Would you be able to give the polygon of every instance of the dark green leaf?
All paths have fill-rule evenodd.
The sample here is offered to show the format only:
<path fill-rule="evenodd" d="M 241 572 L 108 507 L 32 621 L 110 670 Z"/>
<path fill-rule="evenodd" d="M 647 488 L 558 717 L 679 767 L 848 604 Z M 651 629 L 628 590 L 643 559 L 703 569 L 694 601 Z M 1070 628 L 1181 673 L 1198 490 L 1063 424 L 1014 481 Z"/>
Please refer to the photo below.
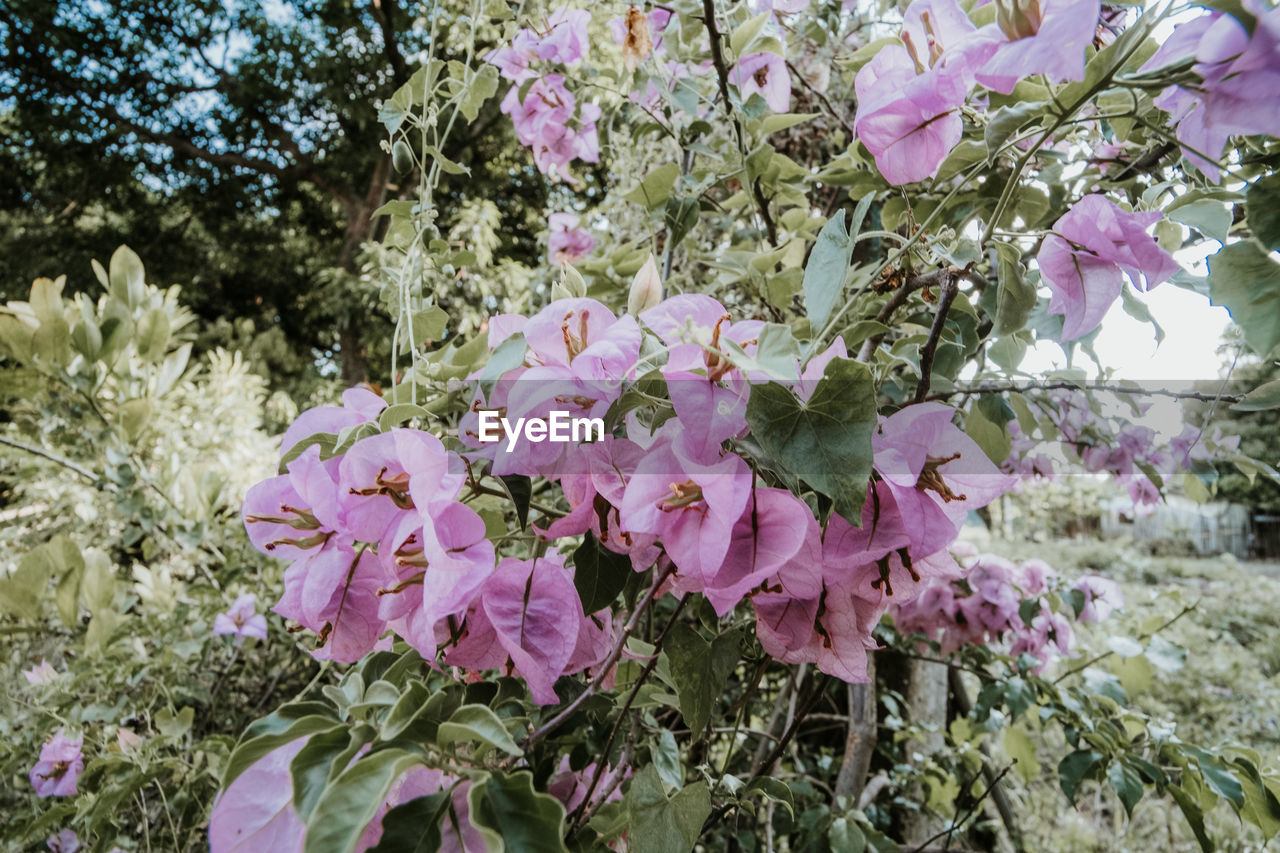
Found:
<path fill-rule="evenodd" d="M 367 826 L 376 814 L 394 781 L 413 767 L 423 764 L 419 753 L 398 749 L 388 749 L 370 753 L 358 760 L 334 779 L 324 791 L 315 806 L 307 826 L 305 853 L 348 853 L 354 849 Z"/>
<path fill-rule="evenodd" d="M 1233 410 L 1248 412 L 1261 411 L 1280 408 L 1280 380 L 1273 380 L 1262 385 L 1249 392 L 1242 400 L 1232 406 Z"/>
<path fill-rule="evenodd" d="M 1203 853 L 1211 853 L 1215 848 L 1205 829 L 1203 812 L 1198 803 L 1180 787 L 1175 785 L 1170 785 L 1167 789 L 1183 813 L 1199 844 Z"/>
<path fill-rule="evenodd" d="M 426 796 L 418 797 L 389 809 L 382 821 L 382 834 L 377 845 L 368 853 L 433 853 L 442 847 L 441 822 L 447 813 L 451 802 L 451 793 L 447 790 Z"/>
<path fill-rule="evenodd" d="M 807 403 L 802 403 L 789 388 L 773 382 L 752 385 L 746 416 L 753 437 L 767 454 L 783 469 L 832 499 L 837 512 L 853 524 L 859 524 L 872 462 L 871 436 L 877 422 L 875 390 L 867 367 L 850 359 L 837 359 L 830 363 Z"/>
<path fill-rule="evenodd" d="M 575 586 L 582 602 L 584 613 L 591 614 L 611 604 L 622 590 L 628 578 L 633 572 L 631 561 L 628 556 L 614 552 L 601 545 L 589 531 L 584 537 L 582 544 L 574 551 L 573 557 Z"/>
<path fill-rule="evenodd" d="M 520 475 L 501 475 L 499 478 L 505 490 L 512 501 L 522 531 L 526 528 L 530 502 L 532 494 L 532 481 L 528 476 Z M 588 609 L 587 613 L 594 612 Z"/>
<path fill-rule="evenodd" d="M 1255 181 L 1248 189 L 1246 196 L 1247 221 L 1255 239 L 1268 252 L 1280 249 L 1280 174 L 1272 174 Z"/>
<path fill-rule="evenodd" d="M 1107 772 L 1107 778 L 1113 788 L 1116 792 L 1125 808 L 1127 814 L 1131 816 L 1134 807 L 1142 798 L 1144 791 L 1141 779 L 1136 771 L 1121 760 L 1115 760 L 1110 763 Z"/>
<path fill-rule="evenodd" d="M 552 796 L 535 791 L 532 776 L 527 770 L 509 774 L 495 772 L 486 780 L 473 785 L 468 795 L 470 823 L 484 834 L 491 849 L 511 853 L 559 853 L 567 850 L 563 841 L 565 811 L 563 805 Z"/>
<path fill-rule="evenodd" d="M 677 688 L 681 712 L 695 739 L 700 737 L 710 718 L 716 701 L 723 693 L 725 683 L 741 657 L 740 636 L 737 630 L 726 631 L 709 644 L 687 623 L 678 623 L 669 632 L 662 651 L 670 661 L 672 678 Z"/>
<path fill-rule="evenodd" d="M 1098 751 L 1081 749 L 1069 754 L 1060 761 L 1058 768 L 1059 781 L 1063 791 L 1074 805 L 1077 790 L 1080 782 L 1094 773 L 1103 757 Z"/>

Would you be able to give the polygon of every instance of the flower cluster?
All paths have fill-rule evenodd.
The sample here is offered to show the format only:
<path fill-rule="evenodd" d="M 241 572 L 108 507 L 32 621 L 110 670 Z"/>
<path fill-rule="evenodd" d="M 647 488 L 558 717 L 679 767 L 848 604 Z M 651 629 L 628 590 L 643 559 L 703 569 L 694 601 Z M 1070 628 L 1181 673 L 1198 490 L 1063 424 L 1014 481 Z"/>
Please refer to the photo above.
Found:
<path fill-rule="evenodd" d="M 540 477 L 557 485 L 569 510 L 537 531 L 549 543 L 587 534 L 641 571 L 658 570 L 664 592 L 702 594 L 720 616 L 750 600 L 765 651 L 785 662 L 806 661 L 849 681 L 864 680 L 873 628 L 890 603 L 912 597 L 923 578 L 946 575 L 954 565 L 946 551 L 967 515 L 1012 487 L 1016 479 L 1001 472 L 953 422 L 955 410 L 936 402 L 912 405 L 882 419 L 872 441 L 875 473 L 857 526 L 835 514 L 823 529 L 809 505 L 790 491 L 764 485 L 735 445 L 748 434 L 746 412 L 751 382 L 771 377 L 755 360 L 763 323 L 733 319 L 718 301 L 703 295 L 677 295 L 621 318 L 592 298 L 558 299 L 533 316 L 497 315 L 488 324 L 491 364 L 477 375 L 472 404 L 456 430 L 461 447 L 451 450 L 429 433 L 397 428 L 361 439 L 340 455 L 323 459 L 318 444 L 295 449 L 301 437 L 370 423 L 385 404 L 368 390 L 349 390 L 344 405 L 306 412 L 285 436 L 286 472 L 251 489 L 243 512 L 251 539 L 263 552 L 292 560 L 276 611 L 320 635 L 321 655 L 350 662 L 374 648 L 389 630 L 429 658 L 473 672 L 498 669 L 520 674 L 538 703 L 555 703 L 558 677 L 602 666 L 618 640 L 612 611 L 585 613 L 574 582 L 574 570 L 555 549 L 530 559 L 500 554 L 468 500 L 488 489 L 477 477 Z M 501 415 L 501 424 L 548 423 L 555 411 L 603 421 L 637 379 L 642 351 L 666 353 L 658 368 L 667 393 L 656 408 L 630 409 L 611 432 L 580 443 L 520 441 L 518 431 L 495 437 L 487 428 Z M 845 348 L 841 341 L 794 369 L 793 391 L 806 400 Z"/>
<path fill-rule="evenodd" d="M 1030 560 L 1020 565 L 994 555 L 980 554 L 966 543 L 958 543 L 954 551 L 963 567 L 951 576 L 931 578 L 919 596 L 894 606 L 893 615 L 897 628 L 905 634 L 917 633 L 938 644 L 943 654 L 951 654 L 964 645 L 1004 643 L 1010 656 L 1030 655 L 1039 661 L 1038 672 L 1057 655 L 1070 656 L 1073 632 L 1070 618 L 1050 607 L 1045 595 L 1058 584 L 1054 570 L 1041 560 Z M 1124 602 L 1117 584 L 1099 576 L 1085 576 L 1074 587 L 1082 604 L 1076 619 L 1082 622 L 1099 622 Z"/>
<path fill-rule="evenodd" d="M 542 30 L 523 28 L 518 31 L 511 44 L 491 52 L 485 59 L 498 68 L 500 75 L 513 83 L 501 103 L 501 112 L 511 117 L 519 141 L 532 150 L 536 166 L 544 174 L 560 177 L 571 183 L 575 182 L 568 169 L 570 163 L 576 159 L 591 163 L 599 162 L 599 142 L 596 123 L 601 114 L 600 106 L 590 102 L 579 103 L 566 86 L 564 75 L 556 73 L 538 74 L 532 66 L 539 61 L 566 66 L 576 65 L 586 53 L 590 12 L 561 6 L 550 18 Z"/>
<path fill-rule="evenodd" d="M 1161 501 L 1161 494 L 1153 475 L 1166 480 L 1178 471 L 1192 469 L 1209 462 L 1220 454 L 1234 452 L 1240 443 L 1240 436 L 1226 436 L 1217 428 L 1209 435 L 1188 424 L 1180 433 L 1163 443 L 1154 429 L 1146 425 L 1100 415 L 1085 393 L 1060 389 L 1051 393 L 1041 407 L 1063 444 L 1072 450 L 1088 474 L 1106 473 L 1127 490 L 1136 508 L 1149 507 Z M 1053 477 L 1053 460 L 1037 451 L 1044 444 L 1023 434 L 1017 422 L 1009 424 L 1013 451 L 1002 468 L 1024 479 Z M 1150 403 L 1137 406 L 1138 414 L 1145 414 Z"/>

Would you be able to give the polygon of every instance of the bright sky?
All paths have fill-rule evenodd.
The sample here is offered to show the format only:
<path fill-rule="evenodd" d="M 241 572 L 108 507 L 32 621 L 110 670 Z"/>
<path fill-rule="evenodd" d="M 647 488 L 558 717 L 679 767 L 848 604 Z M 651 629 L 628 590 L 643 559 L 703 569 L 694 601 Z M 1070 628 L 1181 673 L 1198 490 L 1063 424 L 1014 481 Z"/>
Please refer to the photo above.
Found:
<path fill-rule="evenodd" d="M 1164 283 L 1145 295 L 1139 295 L 1167 336 L 1158 347 L 1151 325 L 1128 316 L 1118 299 L 1104 319 L 1094 347 L 1103 364 L 1116 369 L 1115 379 L 1150 380 L 1191 380 L 1216 378 L 1221 375 L 1222 362 L 1216 351 L 1231 320 L 1227 309 L 1211 305 L 1206 297 L 1170 283 Z M 1067 367 L 1064 352 L 1055 343 L 1043 342 L 1029 352 L 1019 368 L 1025 372 L 1036 373 Z M 1175 252 L 1175 258 L 1190 272 L 1202 276 L 1206 271 L 1202 258 L 1217 251 L 1219 243 L 1207 241 L 1203 252 Z M 1074 366 L 1096 377 L 1098 369 L 1087 356 L 1077 351 Z"/>

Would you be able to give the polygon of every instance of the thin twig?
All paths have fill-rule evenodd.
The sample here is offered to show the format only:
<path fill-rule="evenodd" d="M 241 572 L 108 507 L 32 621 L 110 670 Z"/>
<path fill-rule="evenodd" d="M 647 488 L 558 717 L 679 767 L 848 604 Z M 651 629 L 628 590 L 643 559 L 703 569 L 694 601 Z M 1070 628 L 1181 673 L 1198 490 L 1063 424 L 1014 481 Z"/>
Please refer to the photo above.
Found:
<path fill-rule="evenodd" d="M 992 790 L 1012 768 L 1016 761 L 1003 767 L 969 809 L 962 814 L 958 814 L 947 828 L 937 833 L 915 848 L 907 853 L 923 853 L 933 842 L 945 837 L 944 849 L 950 848 L 950 840 L 956 829 L 971 817 Z"/>
<path fill-rule="evenodd" d="M 1182 392 L 1165 389 L 1136 388 L 1117 384 L 1086 382 L 1082 380 L 1078 382 L 1061 381 L 1057 382 L 1020 384 L 1012 383 L 995 383 L 967 389 L 955 389 L 930 395 L 927 400 L 944 400 L 955 397 L 966 397 L 983 394 L 1022 393 L 1062 390 L 1105 392 L 1143 396 L 1155 396 L 1211 402 L 1239 402 L 1245 395 L 1197 392 Z"/>
<path fill-rule="evenodd" d="M 655 597 L 657 591 L 675 569 L 674 564 L 669 562 L 667 566 L 657 572 L 651 586 L 637 604 L 610 653 L 602 663 L 596 676 L 581 693 L 570 702 L 559 712 L 529 735 L 521 746 L 525 753 L 565 722 L 589 698 L 599 691 L 610 671 L 621 655 L 626 644 L 638 625 L 641 618 Z"/>
<path fill-rule="evenodd" d="M 24 442 L 0 436 L 0 443 L 42 458 L 55 463 L 72 471 L 96 486 L 105 483 L 113 489 L 115 485 L 110 483 L 88 469 L 66 458 L 37 446 L 28 444 Z"/>
<path fill-rule="evenodd" d="M 732 107 L 729 90 L 729 72 L 723 53 L 720 34 L 716 22 L 714 0 L 703 0 L 704 21 L 709 37 L 712 62 L 717 74 L 723 108 L 734 129 L 738 147 L 745 161 L 747 153 L 742 125 Z M 751 181 L 751 193 L 764 223 L 770 244 L 774 247 L 778 245 L 777 228 L 768 210 L 767 200 L 764 199 L 758 179 Z"/>

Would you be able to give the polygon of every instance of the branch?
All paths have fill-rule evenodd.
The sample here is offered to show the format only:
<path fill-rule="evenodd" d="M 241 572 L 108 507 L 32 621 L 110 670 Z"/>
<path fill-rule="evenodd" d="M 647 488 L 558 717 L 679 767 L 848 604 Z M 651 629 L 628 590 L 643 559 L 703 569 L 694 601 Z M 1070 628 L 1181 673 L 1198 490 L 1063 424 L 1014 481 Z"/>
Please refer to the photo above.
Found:
<path fill-rule="evenodd" d="M 0 444 L 6 445 L 46 459 L 72 471 L 96 486 L 104 485 L 115 486 L 90 470 L 72 461 L 40 447 L 5 437 L 0 435 Z"/>
<path fill-rule="evenodd" d="M 729 90 L 728 69 L 723 54 L 720 35 L 716 22 L 714 0 L 703 0 L 704 21 L 709 37 L 713 65 L 716 70 L 723 108 L 733 127 L 739 150 L 743 157 L 745 166 L 746 150 L 742 126 L 732 107 Z M 778 246 L 777 228 L 768 210 L 768 204 L 760 188 L 759 179 L 751 181 L 751 191 L 764 223 L 770 244 L 774 246 Z"/>
<path fill-rule="evenodd" d="M 948 278 L 960 274 L 961 270 L 954 267 L 947 267 L 933 272 L 911 277 L 896 290 L 892 294 L 875 318 L 878 323 L 887 324 L 894 314 L 908 299 L 915 291 L 931 287 L 942 287 Z M 867 339 L 860 349 L 856 360 L 865 364 L 885 337 L 882 333 Z"/>
<path fill-rule="evenodd" d="M 921 375 L 914 399 L 916 403 L 923 402 L 927 396 L 931 382 L 932 371 L 935 354 L 944 328 L 947 315 L 952 304 L 958 293 L 958 286 L 956 276 L 948 272 L 939 301 L 937 311 L 926 342 L 920 352 L 920 369 Z"/>
<path fill-rule="evenodd" d="M 855 801 L 861 800 L 874 751 L 878 726 L 877 699 L 875 684 L 875 654 L 869 650 L 867 657 L 867 674 L 870 680 L 864 684 L 848 684 L 847 734 L 842 762 L 836 781 L 834 793 L 838 796 L 848 796 Z"/>
<path fill-rule="evenodd" d="M 1067 390 L 1105 392 L 1143 396 L 1155 396 L 1211 402 L 1239 402 L 1245 395 L 1238 395 L 1187 391 L 1183 392 L 1166 389 L 1155 389 L 1135 388 L 1116 384 L 1058 381 L 1060 382 L 1018 384 L 1014 383 L 999 383 L 966 389 L 957 389 L 928 396 L 927 400 L 945 400 L 956 396 L 966 397 L 983 394 L 1022 393 L 1058 390 Z"/>

